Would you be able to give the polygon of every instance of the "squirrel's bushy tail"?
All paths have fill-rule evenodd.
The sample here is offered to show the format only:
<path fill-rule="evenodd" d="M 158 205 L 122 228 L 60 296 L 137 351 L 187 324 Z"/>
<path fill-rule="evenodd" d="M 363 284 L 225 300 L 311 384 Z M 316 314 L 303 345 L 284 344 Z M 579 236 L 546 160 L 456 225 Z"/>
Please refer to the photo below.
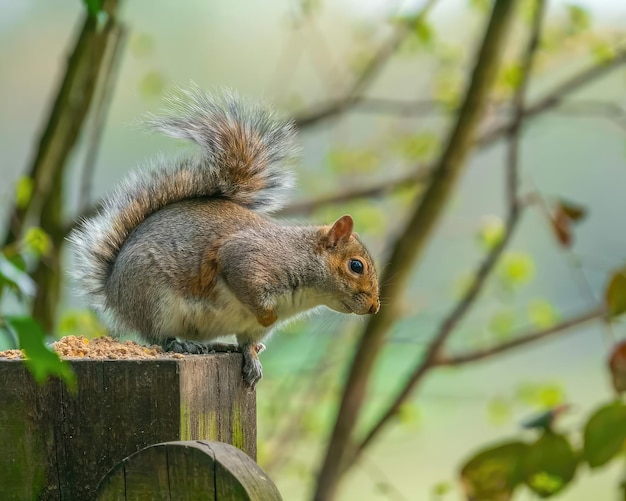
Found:
<path fill-rule="evenodd" d="M 74 247 L 76 275 L 81 292 L 91 298 L 93 307 L 102 310 L 106 307 L 105 282 L 116 257 L 129 234 L 151 214 L 173 203 L 194 198 L 215 198 L 226 199 L 258 212 L 271 212 L 281 208 L 285 201 L 285 192 L 294 182 L 288 165 L 296 152 L 294 144 L 295 129 L 292 123 L 278 119 L 269 109 L 246 102 L 228 91 L 215 98 L 192 85 L 188 90 L 178 90 L 167 98 L 168 110 L 164 116 L 149 115 L 144 123 L 148 129 L 161 132 L 171 137 L 191 140 L 200 146 L 200 156 L 167 162 L 158 160 L 156 168 L 139 170 L 132 173 L 114 193 L 105 199 L 98 215 L 85 220 L 69 237 Z"/>

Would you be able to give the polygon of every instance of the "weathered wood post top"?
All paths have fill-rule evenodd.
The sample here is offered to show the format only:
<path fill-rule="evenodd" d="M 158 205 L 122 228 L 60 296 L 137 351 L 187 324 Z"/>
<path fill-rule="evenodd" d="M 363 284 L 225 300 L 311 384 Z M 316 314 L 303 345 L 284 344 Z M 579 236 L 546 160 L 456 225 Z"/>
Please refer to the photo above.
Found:
<path fill-rule="evenodd" d="M 0 483 L 4 499 L 92 499 L 99 481 L 114 465 L 147 446 L 164 442 L 192 440 L 211 440 L 228 443 L 247 453 L 252 459 L 256 459 L 256 394 L 244 386 L 242 378 L 242 356 L 238 353 L 216 353 L 172 358 L 110 360 L 83 359 L 70 361 L 77 377 L 77 391 L 71 394 L 60 380 L 53 379 L 42 385 L 37 384 L 21 361 L 0 359 Z"/>

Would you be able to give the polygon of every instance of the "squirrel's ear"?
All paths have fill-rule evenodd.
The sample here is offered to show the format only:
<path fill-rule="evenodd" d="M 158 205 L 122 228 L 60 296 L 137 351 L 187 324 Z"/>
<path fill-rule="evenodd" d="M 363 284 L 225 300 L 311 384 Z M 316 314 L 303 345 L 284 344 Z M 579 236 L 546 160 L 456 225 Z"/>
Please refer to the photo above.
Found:
<path fill-rule="evenodd" d="M 329 247 L 333 247 L 341 241 L 349 239 L 352 233 L 354 222 L 350 215 L 344 215 L 337 220 L 333 225 L 329 231 L 327 235 L 327 242 Z"/>

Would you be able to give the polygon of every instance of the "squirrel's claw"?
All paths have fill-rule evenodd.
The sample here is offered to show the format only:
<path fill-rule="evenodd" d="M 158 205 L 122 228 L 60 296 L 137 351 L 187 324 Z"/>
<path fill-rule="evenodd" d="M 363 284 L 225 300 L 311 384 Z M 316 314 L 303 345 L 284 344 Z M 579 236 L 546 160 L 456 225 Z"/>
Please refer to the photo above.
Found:
<path fill-rule="evenodd" d="M 253 344 L 248 346 L 242 347 L 243 361 L 242 373 L 245 384 L 252 390 L 254 390 L 257 384 L 263 377 L 262 366 L 258 358 L 258 354 L 263 349 L 259 349 L 258 345 Z"/>
<path fill-rule="evenodd" d="M 165 351 L 186 354 L 206 354 L 210 352 L 209 346 L 199 342 L 184 340 L 180 340 L 173 338 L 167 338 L 162 346 Z"/>

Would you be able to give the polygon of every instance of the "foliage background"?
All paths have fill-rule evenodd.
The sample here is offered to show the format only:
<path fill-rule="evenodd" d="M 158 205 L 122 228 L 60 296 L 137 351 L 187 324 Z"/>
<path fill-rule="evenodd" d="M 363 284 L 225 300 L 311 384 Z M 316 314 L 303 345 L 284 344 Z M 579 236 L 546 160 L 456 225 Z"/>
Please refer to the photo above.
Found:
<path fill-rule="evenodd" d="M 342 95 L 369 56 L 393 28 L 387 20 L 398 12 L 397 3 L 380 1 L 294 2 L 228 2 L 127 0 L 122 7 L 122 18 L 130 30 L 94 171 L 91 201 L 103 196 L 128 170 L 158 152 L 179 153 L 185 146 L 137 131 L 131 125 L 140 114 L 159 109 L 161 93 L 170 86 L 192 80 L 209 89 L 229 86 L 246 95 L 271 100 L 289 114 Z M 611 272 L 624 264 L 626 237 L 623 229 L 626 142 L 624 120 L 588 109 L 576 112 L 562 108 L 528 122 L 521 146 L 522 191 L 574 201 L 588 209 L 587 217 L 576 226 L 574 245 L 568 249 L 559 246 L 543 211 L 535 208 L 526 212 L 498 272 L 475 308 L 455 334 L 452 346 L 462 350 L 549 325 L 599 302 Z M 541 409 L 567 400 L 576 406 L 558 425 L 567 431 L 579 428 L 594 407 L 612 398 L 606 362 L 611 345 L 624 334 L 622 325 L 587 324 L 568 334 L 475 365 L 438 371 L 429 376 L 419 393 L 350 473 L 342 492 L 345 499 L 408 499 L 455 498 L 457 469 L 474 449 L 501 438 L 519 435 L 519 421 Z M 305 499 L 326 438 L 360 321 L 327 314 L 276 333 L 263 357 L 265 378 L 259 388 L 260 462 L 277 482 L 285 499 Z M 420 353 L 443 314 L 452 306 L 489 241 L 489 231 L 503 214 L 504 144 L 499 142 L 472 155 L 468 169 L 413 278 L 396 327 L 378 365 L 364 423 L 374 418 Z M 19 181 L 29 162 L 56 89 L 84 7 L 76 0 L 0 2 L 1 113 L 0 118 L 0 221 L 5 221 Z M 436 156 L 447 122 L 445 113 L 429 111 L 408 117 L 358 110 L 301 131 L 300 197 L 307 199 L 386 180 Z M 486 1 L 440 0 L 411 44 L 405 44 L 367 91 L 367 95 L 413 102 L 437 100 L 443 109 L 456 101 L 483 28 Z M 555 45 L 545 50 L 529 92 L 529 101 L 625 40 L 626 10 L 618 1 L 579 2 L 582 14 L 560 1 L 549 2 L 547 27 Z M 309 216 L 313 221 L 327 221 L 350 210 L 358 228 L 376 255 L 383 256 L 385 244 L 398 230 L 416 191 L 406 190 L 389 199 L 377 199 L 320 209 Z M 617 463 L 592 474 L 579 472 L 574 484 L 560 496 L 564 499 L 614 498 L 624 466 Z M 66 288 L 60 304 L 57 333 L 97 334 L 101 329 L 81 309 L 81 301 Z M 626 105 L 624 69 L 619 69 L 575 94 L 571 99 Z M 76 194 L 86 153 L 83 141 L 69 162 L 68 183 Z M 513 63 L 498 79 L 498 96 L 509 97 L 517 79 Z M 79 211 L 79 196 L 66 199 L 65 216 L 70 221 Z M 2 306 L 5 313 L 20 312 L 20 303 L 5 297 Z"/>

